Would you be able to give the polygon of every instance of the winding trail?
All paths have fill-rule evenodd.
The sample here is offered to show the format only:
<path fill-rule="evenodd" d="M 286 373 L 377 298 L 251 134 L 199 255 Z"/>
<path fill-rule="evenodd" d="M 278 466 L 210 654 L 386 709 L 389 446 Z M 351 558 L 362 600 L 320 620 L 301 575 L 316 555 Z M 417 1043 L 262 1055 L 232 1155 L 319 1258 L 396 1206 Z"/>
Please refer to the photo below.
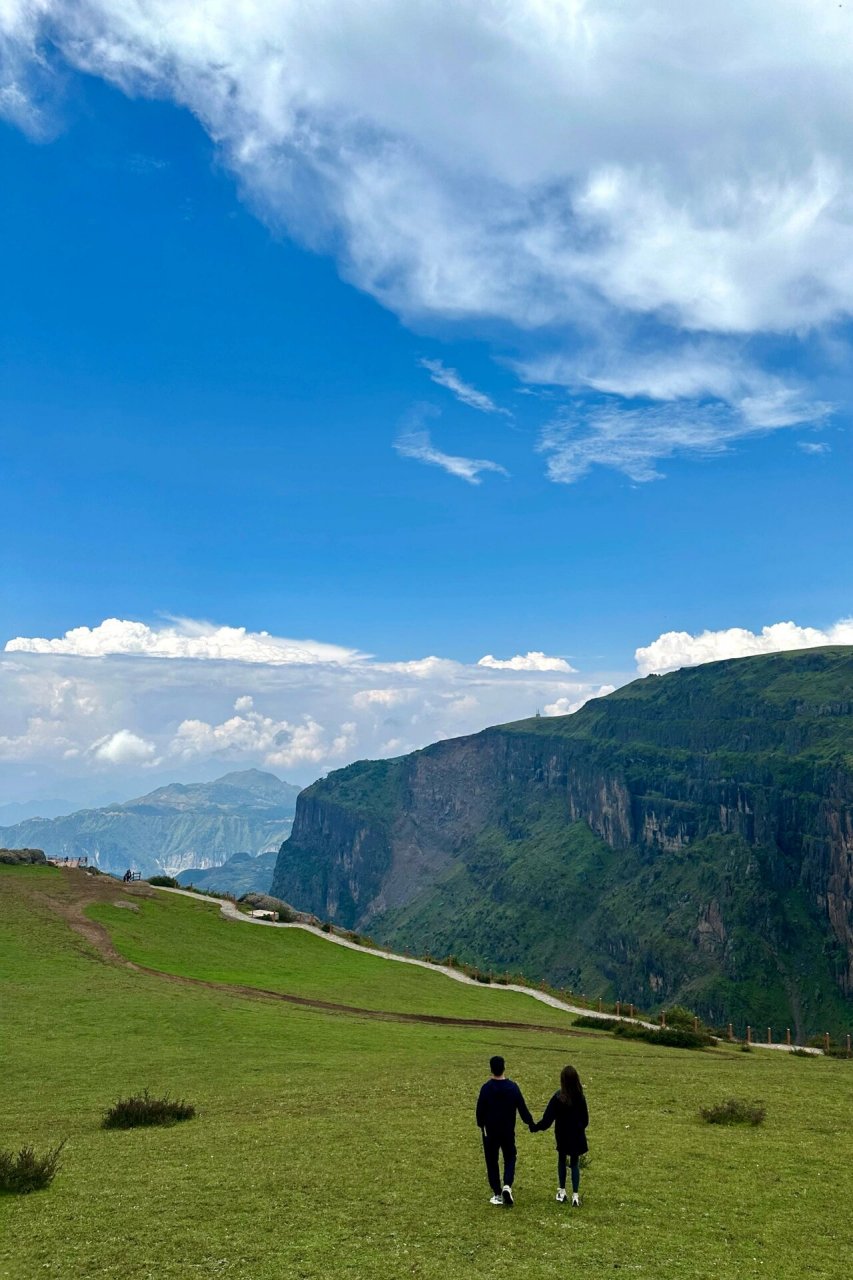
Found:
<path fill-rule="evenodd" d="M 545 992 L 517 984 L 483 984 L 463 972 L 449 966 L 437 964 L 374 947 L 367 947 L 311 925 L 300 923 L 283 923 L 251 917 L 238 910 L 235 903 L 193 891 L 152 886 L 162 892 L 175 894 L 218 905 L 223 916 L 228 919 L 274 929 L 299 929 L 311 933 L 328 942 L 368 955 L 421 968 L 433 973 L 439 973 L 458 982 L 493 991 L 510 991 L 530 997 L 546 1005 L 564 1012 L 604 1020 L 611 1020 L 613 1015 L 563 1001 Z M 525 1027 L 530 1024 L 480 1022 L 466 1019 L 458 1020 L 425 1015 L 393 1015 L 420 1021 L 448 1022 L 503 1027 Z M 626 1018 L 622 1020 L 656 1030 L 656 1024 L 639 1019 Z M 569 1029 L 547 1028 L 565 1034 Z M 334 1006 L 342 1010 L 347 1006 Z"/>

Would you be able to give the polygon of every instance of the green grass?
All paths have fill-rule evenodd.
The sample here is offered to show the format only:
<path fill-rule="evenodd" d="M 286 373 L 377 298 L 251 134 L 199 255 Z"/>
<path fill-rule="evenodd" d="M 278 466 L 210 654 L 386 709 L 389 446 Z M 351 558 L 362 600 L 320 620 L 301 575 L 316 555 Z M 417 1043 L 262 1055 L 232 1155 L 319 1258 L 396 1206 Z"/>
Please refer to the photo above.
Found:
<path fill-rule="evenodd" d="M 333 1016 L 185 985 L 106 963 L 56 915 L 72 877 L 60 871 L 3 868 L 0 872 L 0 1005 L 3 1011 L 3 1068 L 0 1074 L 0 1147 L 46 1146 L 67 1135 L 62 1170 L 48 1191 L 0 1200 L 0 1277 L 4 1280 L 185 1280 L 189 1277 L 284 1280 L 531 1280 L 623 1274 L 655 1280 L 710 1280 L 717 1277 L 836 1280 L 846 1273 L 845 1216 L 853 1185 L 848 1155 L 853 1069 L 845 1062 L 801 1060 L 770 1052 L 689 1054 L 601 1037 L 566 1042 L 588 1088 L 592 1163 L 583 1180 L 584 1208 L 576 1214 L 556 1204 L 551 1135 L 521 1135 L 516 1210 L 490 1208 L 472 1106 L 490 1052 L 502 1050 L 535 1111 L 546 1103 L 567 1051 L 553 1035 L 524 1030 L 504 1033 Z M 98 1128 L 105 1105 L 121 1094 L 143 1087 L 191 1099 L 200 1109 L 195 1122 L 170 1129 L 109 1132 Z M 759 1129 L 719 1130 L 698 1120 L 698 1106 L 734 1095 L 763 1099 L 768 1119 Z M 265 931 L 238 924 L 195 936 L 263 949 Z M 156 915 L 164 949 L 170 922 L 179 936 L 194 917 L 165 894 Z M 413 969 L 416 979 L 447 993 L 447 1012 L 466 989 Z M 387 980 L 386 1007 L 393 1007 L 404 968 L 374 960 Z M 350 953 L 319 941 L 348 982 Z M 472 991 L 502 1007 L 510 996 Z"/>
<path fill-rule="evenodd" d="M 138 899 L 138 912 L 103 904 L 89 909 L 87 915 L 108 927 L 112 940 L 126 958 L 157 971 L 216 982 L 245 985 L 368 1009 L 571 1027 L 571 1016 L 516 993 L 463 984 L 414 966 L 390 963 L 378 957 L 344 948 L 303 930 L 263 928 L 223 919 L 219 907 L 176 895 L 159 894 L 156 898 Z"/>

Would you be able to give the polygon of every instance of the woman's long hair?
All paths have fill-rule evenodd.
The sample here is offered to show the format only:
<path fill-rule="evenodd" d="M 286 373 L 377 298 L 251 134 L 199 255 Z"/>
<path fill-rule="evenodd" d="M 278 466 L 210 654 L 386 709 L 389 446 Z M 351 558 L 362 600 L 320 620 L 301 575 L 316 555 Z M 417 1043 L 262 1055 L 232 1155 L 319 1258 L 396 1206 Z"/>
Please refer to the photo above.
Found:
<path fill-rule="evenodd" d="M 559 1096 L 562 1103 L 570 1106 L 578 1103 L 583 1097 L 583 1090 L 579 1075 L 575 1067 L 567 1064 L 561 1071 Z"/>

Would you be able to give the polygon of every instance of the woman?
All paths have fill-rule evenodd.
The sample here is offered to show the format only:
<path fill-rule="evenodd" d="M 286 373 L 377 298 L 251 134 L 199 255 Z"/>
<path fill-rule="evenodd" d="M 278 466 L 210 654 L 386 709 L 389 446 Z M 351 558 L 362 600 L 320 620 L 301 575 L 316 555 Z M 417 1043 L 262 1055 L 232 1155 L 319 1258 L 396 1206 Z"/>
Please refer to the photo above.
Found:
<path fill-rule="evenodd" d="M 589 1121 L 588 1107 L 577 1070 L 570 1064 L 563 1068 L 560 1078 L 560 1088 L 549 1101 L 542 1119 L 534 1126 L 536 1131 L 544 1131 L 554 1125 L 558 1160 L 558 1188 L 555 1199 L 561 1203 L 566 1201 L 566 1162 L 568 1157 L 570 1163 L 572 1187 L 572 1206 L 579 1207 L 580 1156 L 588 1151 L 586 1131 Z"/>

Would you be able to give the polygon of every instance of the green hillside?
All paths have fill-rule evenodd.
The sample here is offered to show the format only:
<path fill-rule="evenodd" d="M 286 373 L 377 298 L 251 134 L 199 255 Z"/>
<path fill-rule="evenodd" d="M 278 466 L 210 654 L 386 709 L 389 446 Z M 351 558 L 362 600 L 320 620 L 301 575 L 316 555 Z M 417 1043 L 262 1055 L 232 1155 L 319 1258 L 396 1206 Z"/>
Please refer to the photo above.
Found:
<path fill-rule="evenodd" d="M 272 890 L 301 908 L 371 932 L 393 945 L 456 954 L 473 963 L 510 969 L 607 999 L 622 998 L 652 1009 L 676 1000 L 694 1006 L 711 1023 L 791 1025 L 801 1038 L 828 1029 L 847 1032 L 853 1019 L 853 648 L 826 648 L 711 664 L 635 682 L 567 717 L 539 717 L 438 744 L 398 760 L 356 763 L 312 785 L 298 799 L 293 832 L 280 851 Z"/>
<path fill-rule="evenodd" d="M 0 866 L 0 996 L 4 1025 L 0 1146 L 44 1145 L 67 1135 L 64 1166 L 51 1189 L 26 1197 L 0 1196 L 0 1276 L 20 1280 L 52 1275 L 67 1280 L 185 1280 L 189 1276 L 260 1280 L 400 1280 L 543 1280 L 561 1274 L 598 1275 L 620 1270 L 647 1280 L 708 1280 L 717 1276 L 837 1279 L 847 1265 L 838 1214 L 853 1190 L 845 1137 L 853 1096 L 853 1070 L 846 1061 L 798 1059 L 767 1051 L 678 1052 L 590 1033 L 560 1041 L 559 1034 L 380 1020 L 319 1011 L 126 967 L 129 956 L 209 979 L 328 993 L 383 1009 L 409 1007 L 485 1013 L 530 1005 L 538 1021 L 543 1007 L 509 993 L 466 988 L 433 974 L 354 953 L 294 930 L 269 931 L 224 920 L 203 904 L 50 868 Z M 503 1049 L 534 1110 L 542 1107 L 567 1056 L 580 1068 L 590 1101 L 592 1162 L 583 1177 L 584 1206 L 578 1213 L 555 1203 L 551 1135 L 521 1135 L 516 1208 L 511 1212 L 490 1207 L 472 1108 L 489 1053 Z M 197 1120 L 171 1129 L 104 1132 L 100 1113 L 117 1095 L 146 1086 L 190 1098 L 200 1110 Z M 759 1129 L 721 1131 L 698 1122 L 697 1106 L 733 1093 L 765 1100 L 768 1121 Z M 117 950 L 84 911 L 92 898 Z"/>

